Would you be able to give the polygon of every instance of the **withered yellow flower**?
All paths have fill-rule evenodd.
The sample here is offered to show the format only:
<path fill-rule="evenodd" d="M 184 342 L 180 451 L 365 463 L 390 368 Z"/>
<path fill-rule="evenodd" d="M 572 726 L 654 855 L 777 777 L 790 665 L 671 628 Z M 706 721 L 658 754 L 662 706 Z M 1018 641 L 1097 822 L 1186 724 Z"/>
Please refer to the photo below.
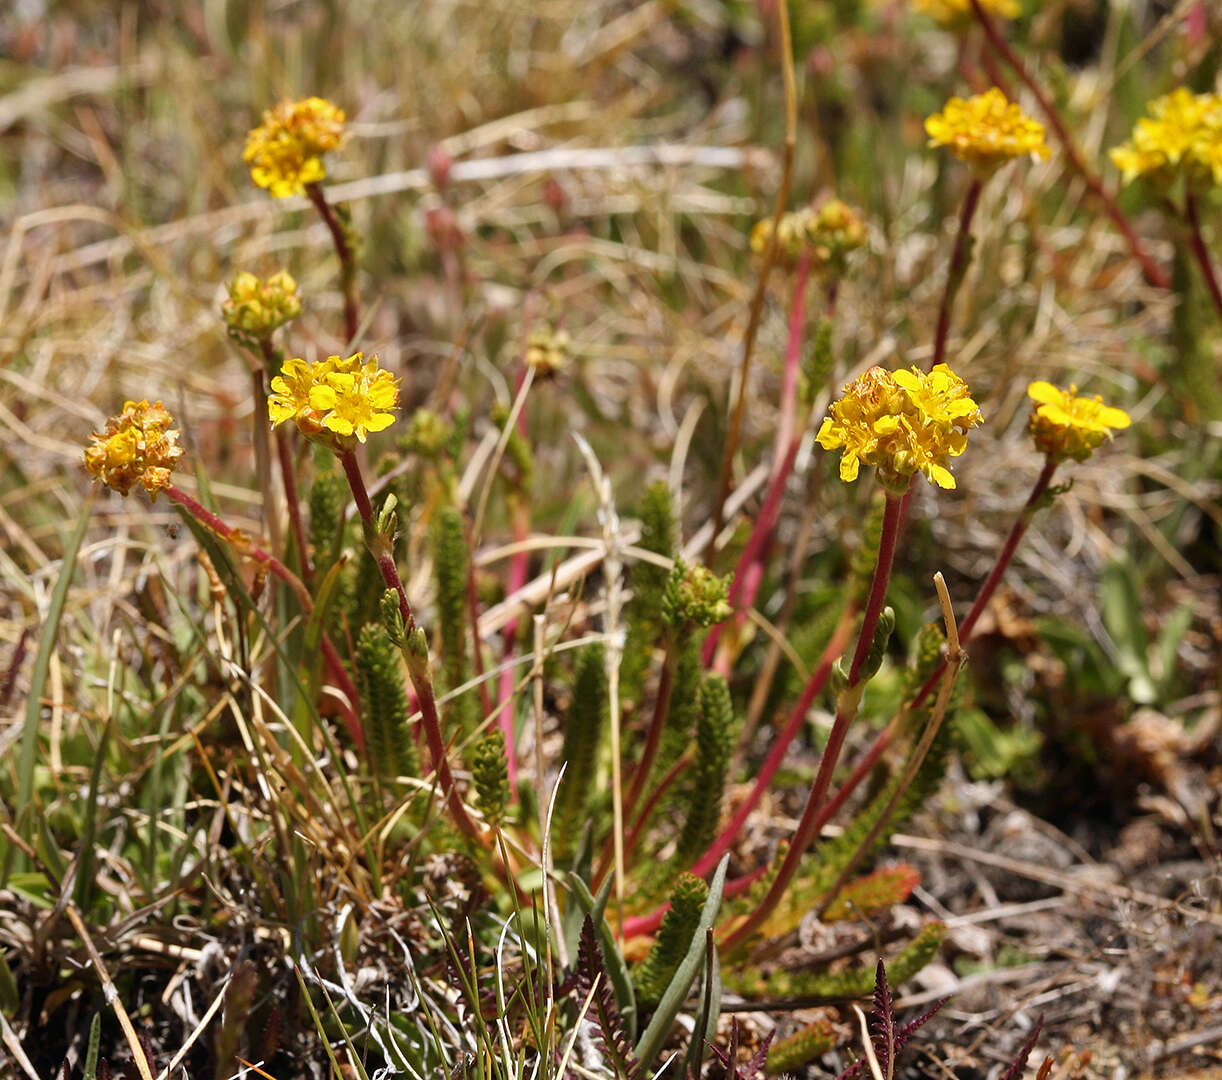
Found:
<path fill-rule="evenodd" d="M 154 405 L 144 400 L 138 402 L 127 401 L 119 415 L 109 419 L 104 431 L 93 433 L 84 454 L 84 465 L 96 481 L 126 496 L 137 483 L 143 486 L 153 499 L 170 485 L 172 472 L 184 451 L 178 445 L 179 431 L 173 427 L 174 419 L 158 400 Z"/>
<path fill-rule="evenodd" d="M 1151 101 L 1147 107 L 1149 115 L 1138 120 L 1128 141 L 1110 151 L 1111 161 L 1121 170 L 1126 184 L 1141 176 L 1149 176 L 1164 183 L 1171 183 L 1182 171 L 1194 185 L 1222 184 L 1222 94 L 1195 94 L 1182 86 L 1169 94 Z"/>
<path fill-rule="evenodd" d="M 817 440 L 826 450 L 843 449 L 839 475 L 846 483 L 855 480 L 862 464 L 876 468 L 883 483 L 894 490 L 906 490 L 911 476 L 919 472 L 937 486 L 952 490 L 957 484 L 946 463 L 966 450 L 968 431 L 984 420 L 964 381 L 944 363 L 927 373 L 915 367 L 893 373 L 874 366 L 844 387 L 844 396 L 832 406 L 819 431 Z"/>
<path fill-rule="evenodd" d="M 913 0 L 913 6 L 916 11 L 931 17 L 946 27 L 955 27 L 969 24 L 973 16 L 969 0 Z M 1010 19 L 1018 17 L 1021 13 L 1021 4 L 1016 0 L 980 0 L 981 8 L 988 14 Z"/>
<path fill-rule="evenodd" d="M 1009 102 L 1001 91 L 995 87 L 982 94 L 965 99 L 952 97 L 941 112 L 926 118 L 925 129 L 930 138 L 929 146 L 946 146 L 958 157 L 986 176 L 1013 157 L 1032 155 L 1046 159 L 1051 153 L 1045 142 L 1043 125 L 1023 112 L 1019 105 Z"/>
<path fill-rule="evenodd" d="M 806 208 L 784 214 L 777 229 L 779 253 L 789 263 L 795 262 L 805 249 L 811 258 L 811 270 L 818 274 L 843 274 L 847 255 L 865 244 L 867 238 L 866 227 L 859 213 L 839 199 L 831 198 L 815 209 Z M 751 232 L 750 245 L 753 251 L 760 255 L 766 248 L 773 230 L 772 218 L 758 221 Z"/>
<path fill-rule="evenodd" d="M 289 420 L 294 420 L 303 434 L 340 452 L 353 448 L 357 442 L 365 442 L 369 433 L 383 430 L 394 422 L 398 401 L 398 380 L 380 366 L 376 356 L 365 358 L 362 352 L 345 358 L 333 356 L 311 364 L 299 358 L 288 360 L 271 384 L 272 393 L 268 399 L 268 413 L 274 427 Z"/>
<path fill-rule="evenodd" d="M 338 147 L 342 139 L 345 119 L 344 111 L 325 99 L 312 97 L 299 101 L 285 101 L 264 113 L 262 124 L 248 132 L 244 154 L 254 182 L 279 199 L 303 193 L 306 185 L 321 181 L 327 174 L 320 155 Z"/>
<path fill-rule="evenodd" d="M 1077 386 L 1071 385 L 1067 391 L 1043 380 L 1031 382 L 1026 393 L 1036 403 L 1027 426 L 1037 448 L 1054 460 L 1072 459 L 1083 462 L 1106 440 L 1110 439 L 1114 430 L 1129 428 L 1132 419 L 1123 410 L 1105 405 L 1100 397 L 1077 396 Z"/>
<path fill-rule="evenodd" d="M 264 281 L 251 273 L 244 271 L 239 273 L 227 287 L 229 295 L 222 305 L 222 318 L 232 333 L 237 336 L 257 340 L 266 339 L 279 327 L 299 316 L 301 311 L 301 303 L 297 293 L 297 283 L 287 271 L 280 271 Z"/>

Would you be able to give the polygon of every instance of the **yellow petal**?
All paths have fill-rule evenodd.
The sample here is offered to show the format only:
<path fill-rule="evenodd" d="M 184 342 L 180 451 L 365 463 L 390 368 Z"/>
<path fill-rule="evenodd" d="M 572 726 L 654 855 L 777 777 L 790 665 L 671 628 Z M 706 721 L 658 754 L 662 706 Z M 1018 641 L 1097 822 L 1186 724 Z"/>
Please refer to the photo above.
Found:
<path fill-rule="evenodd" d="M 841 480 L 845 482 L 850 482 L 855 481 L 859 473 L 859 462 L 855 451 L 847 451 L 842 458 L 840 463 L 839 474 Z"/>
<path fill-rule="evenodd" d="M 944 489 L 955 489 L 957 485 L 954 476 L 945 468 L 936 464 L 930 464 L 926 475 L 940 487 Z"/>
<path fill-rule="evenodd" d="M 1103 406 L 1097 416 L 1100 422 L 1110 428 L 1121 429 L 1129 427 L 1131 423 L 1131 417 L 1121 409 Z"/>
<path fill-rule="evenodd" d="M 1064 398 L 1064 392 L 1045 380 L 1036 380 L 1029 384 L 1027 392 L 1031 399 L 1042 404 L 1049 405 L 1061 402 Z"/>

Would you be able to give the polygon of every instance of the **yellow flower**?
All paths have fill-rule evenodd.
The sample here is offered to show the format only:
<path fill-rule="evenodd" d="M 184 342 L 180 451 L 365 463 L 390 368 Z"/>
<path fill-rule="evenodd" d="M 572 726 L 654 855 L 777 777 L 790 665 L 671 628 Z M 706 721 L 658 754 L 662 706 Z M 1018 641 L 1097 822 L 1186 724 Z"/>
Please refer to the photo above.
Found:
<path fill-rule="evenodd" d="M 571 339 L 564 329 L 553 332 L 548 326 L 532 331 L 529 337 L 525 360 L 526 364 L 534 370 L 537 377 L 543 378 L 557 374 L 569 366 L 571 355 Z"/>
<path fill-rule="evenodd" d="M 816 438 L 825 449 L 843 449 L 839 477 L 848 483 L 856 479 L 861 464 L 876 467 L 884 484 L 896 490 L 906 490 L 911 476 L 919 472 L 939 487 L 954 489 L 956 481 L 946 466 L 948 459 L 964 453 L 968 431 L 984 420 L 964 381 L 943 363 L 927 374 L 918 368 L 893 373 L 874 366 L 844 388 L 844 396 L 833 405 Z"/>
<path fill-rule="evenodd" d="M 297 317 L 301 311 L 301 303 L 297 293 L 297 283 L 287 271 L 280 271 L 264 281 L 251 273 L 243 271 L 239 273 L 227 287 L 229 296 L 222 306 L 222 318 L 234 336 L 258 341 L 269 337 L 279 327 Z"/>
<path fill-rule="evenodd" d="M 1078 396 L 1074 384 L 1065 391 L 1046 381 L 1039 380 L 1031 382 L 1026 393 L 1036 403 L 1027 426 L 1037 448 L 1043 453 L 1056 460 L 1072 459 L 1083 462 L 1106 440 L 1111 438 L 1113 431 L 1130 427 L 1131 419 L 1124 410 L 1104 405 L 1100 397 Z"/>
<path fill-rule="evenodd" d="M 97 481 L 126 496 L 138 482 L 153 498 L 170 485 L 172 472 L 184 452 L 178 445 L 179 431 L 173 428 L 174 419 L 159 401 L 152 406 L 146 399 L 139 402 L 126 401 L 121 414 L 108 420 L 105 431 L 93 433 L 84 455 L 85 467 Z"/>
<path fill-rule="evenodd" d="M 313 366 L 300 358 L 293 358 L 285 361 L 279 374 L 271 380 L 271 393 L 268 398 L 268 412 L 274 428 L 289 420 L 302 420 L 310 410 L 310 392 L 315 380 Z"/>
<path fill-rule="evenodd" d="M 365 358 L 361 352 L 345 358 L 333 356 L 311 364 L 299 358 L 286 361 L 280 374 L 272 382 L 267 411 L 274 427 L 291 419 L 307 437 L 327 445 L 338 452 L 351 449 L 357 441 L 365 443 L 368 433 L 383 430 L 394 422 L 398 399 L 398 381 L 380 366 L 376 357 Z"/>
<path fill-rule="evenodd" d="M 958 157 L 986 175 L 1012 158 L 1030 154 L 1046 159 L 1051 154 L 1044 140 L 1044 128 L 1039 122 L 1026 115 L 1018 105 L 1008 101 L 999 89 L 993 88 L 983 94 L 964 99 L 952 96 L 941 113 L 935 113 L 925 120 L 925 129 L 930 138 L 929 146 L 946 146 Z"/>
<path fill-rule="evenodd" d="M 248 133 L 244 156 L 256 184 L 269 190 L 274 197 L 281 198 L 303 193 L 306 185 L 320 181 L 327 175 L 320 155 L 338 147 L 343 135 L 345 113 L 332 103 L 322 98 L 312 97 L 299 101 L 285 101 L 263 114 L 263 122 Z"/>
<path fill-rule="evenodd" d="M 1147 107 L 1149 115 L 1138 120 L 1129 141 L 1109 151 L 1111 160 L 1122 172 L 1126 184 L 1141 176 L 1151 175 L 1165 184 L 1172 182 L 1179 171 L 1183 171 L 1193 184 L 1222 184 L 1222 94 L 1194 94 L 1182 86 L 1169 94 L 1151 101 Z"/>
<path fill-rule="evenodd" d="M 969 0 L 913 0 L 914 10 L 933 18 L 945 27 L 952 28 L 970 24 L 972 16 Z M 986 13 L 1004 18 L 1017 18 L 1021 13 L 1021 4 L 1016 0 L 980 0 L 981 7 Z"/>

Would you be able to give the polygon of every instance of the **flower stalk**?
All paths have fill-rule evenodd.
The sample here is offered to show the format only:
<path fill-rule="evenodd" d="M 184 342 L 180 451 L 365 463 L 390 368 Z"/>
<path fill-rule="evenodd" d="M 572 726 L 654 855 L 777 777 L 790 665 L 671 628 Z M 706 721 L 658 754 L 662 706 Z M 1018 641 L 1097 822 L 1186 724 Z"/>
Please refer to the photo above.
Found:
<path fill-rule="evenodd" d="M 1222 292 L 1204 236 L 1200 220 L 1198 195 L 1189 189 L 1185 199 L 1185 216 L 1189 225 L 1189 243 L 1194 256 L 1200 268 L 1216 311 L 1222 319 Z"/>
<path fill-rule="evenodd" d="M 856 717 L 867 679 L 863 677 L 866 659 L 870 654 L 880 622 L 899 532 L 906 509 L 907 496 L 888 490 L 877 559 L 857 646 L 845 685 L 838 696 L 836 716 L 802 815 L 774 881 L 760 904 L 750 916 L 731 931 L 725 942 L 729 948 L 745 941 L 764 923 L 780 901 L 796 873 L 801 859 L 826 820 L 825 802 L 835 768 L 851 723 Z"/>
<path fill-rule="evenodd" d="M 348 449 L 338 454 L 365 532 L 366 541 L 386 588 L 395 594 L 399 616 L 402 620 L 405 644 L 402 649 L 416 696 L 426 740 L 442 792 L 456 825 L 469 836 L 479 840 L 479 830 L 470 817 L 457 789 L 448 761 L 428 659 L 427 644 L 415 618 L 393 556 L 393 541 L 378 525 L 355 451 Z"/>
<path fill-rule="evenodd" d="M 1105 189 L 1099 175 L 1089 167 L 1067 130 L 1057 108 L 983 8 L 980 0 L 969 0 L 974 15 L 991 45 L 1031 92 L 1048 122 L 1056 133 L 1071 166 L 1102 205 L 1141 268 L 1149 285 L 1164 289 L 1171 288 L 1171 279 L 1166 270 L 1154 261 L 1142 244 L 1126 215 L 1120 208 L 1114 196 Z"/>
<path fill-rule="evenodd" d="M 944 361 L 952 310 L 955 298 L 966 273 L 970 251 L 971 225 L 978 206 L 983 187 L 983 180 L 978 176 L 974 176 L 962 205 L 958 221 L 958 227 L 937 320 L 931 369 Z"/>
<path fill-rule="evenodd" d="M 324 190 L 318 182 L 305 184 L 305 193 L 322 218 L 330 233 L 340 265 L 340 280 L 343 297 L 345 337 L 346 347 L 351 348 L 357 336 L 359 328 L 359 301 L 356 285 L 356 262 L 349 232 L 339 219 L 335 209 L 328 201 Z"/>
<path fill-rule="evenodd" d="M 304 582 L 281 562 L 249 539 L 176 485 L 170 484 L 162 489 L 167 496 L 209 530 L 264 567 L 270 573 L 292 589 L 307 616 L 312 618 L 314 611 L 313 599 Z M 360 697 L 333 643 L 323 629 L 320 636 L 323 659 L 329 675 L 344 695 L 349 705 L 343 711 L 345 723 L 351 737 L 361 753 L 365 753 L 364 733 L 355 709 Z"/>

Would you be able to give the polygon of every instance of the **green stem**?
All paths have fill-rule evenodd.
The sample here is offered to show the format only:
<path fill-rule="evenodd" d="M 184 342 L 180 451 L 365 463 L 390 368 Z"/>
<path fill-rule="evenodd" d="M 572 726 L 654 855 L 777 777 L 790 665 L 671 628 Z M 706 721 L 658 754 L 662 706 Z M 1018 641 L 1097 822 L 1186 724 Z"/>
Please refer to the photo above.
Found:
<path fill-rule="evenodd" d="M 312 583 L 312 568 L 308 543 L 303 522 L 289 432 L 287 426 L 281 425 L 274 432 L 278 461 L 291 526 L 297 547 L 302 579 L 309 587 Z M 279 358 L 269 339 L 260 339 L 260 349 L 263 360 L 263 373 L 258 377 L 261 384 L 264 372 L 268 379 L 274 377 L 280 366 Z M 266 398 L 264 398 L 261 411 L 256 417 L 256 424 L 266 430 L 267 413 Z"/>

